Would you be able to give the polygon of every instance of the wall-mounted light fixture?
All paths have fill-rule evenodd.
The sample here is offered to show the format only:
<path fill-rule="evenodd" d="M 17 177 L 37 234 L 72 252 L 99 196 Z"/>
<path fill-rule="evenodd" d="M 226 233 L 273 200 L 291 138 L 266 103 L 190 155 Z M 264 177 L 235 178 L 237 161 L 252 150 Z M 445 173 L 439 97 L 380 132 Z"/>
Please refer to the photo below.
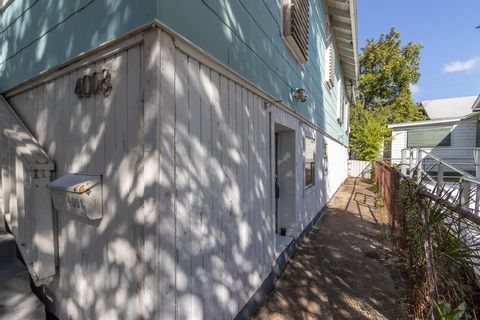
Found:
<path fill-rule="evenodd" d="M 295 100 L 302 102 L 306 102 L 308 99 L 309 98 L 305 91 L 305 89 L 301 88 L 294 88 L 296 89 L 292 89 L 291 94 L 292 98 Z"/>

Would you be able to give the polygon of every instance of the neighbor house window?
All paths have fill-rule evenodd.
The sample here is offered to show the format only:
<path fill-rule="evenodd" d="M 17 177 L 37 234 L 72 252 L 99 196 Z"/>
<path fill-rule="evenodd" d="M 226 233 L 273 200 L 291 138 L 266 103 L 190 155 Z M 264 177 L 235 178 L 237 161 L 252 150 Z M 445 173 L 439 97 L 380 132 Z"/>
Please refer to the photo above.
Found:
<path fill-rule="evenodd" d="M 440 147 L 451 146 L 451 127 L 438 127 L 436 128 L 431 128 L 413 129 L 407 131 L 407 147 L 423 147 L 427 148 L 434 147 Z"/>
<path fill-rule="evenodd" d="M 309 36 L 309 21 L 310 9 L 309 0 L 283 0 L 283 36 L 288 47 L 297 60 L 301 63 L 305 63 L 308 58 Z"/>
<path fill-rule="evenodd" d="M 305 159 L 305 187 L 308 187 L 314 185 L 314 183 L 315 151 L 316 148 L 315 139 L 307 137 L 305 137 L 304 149 Z"/>

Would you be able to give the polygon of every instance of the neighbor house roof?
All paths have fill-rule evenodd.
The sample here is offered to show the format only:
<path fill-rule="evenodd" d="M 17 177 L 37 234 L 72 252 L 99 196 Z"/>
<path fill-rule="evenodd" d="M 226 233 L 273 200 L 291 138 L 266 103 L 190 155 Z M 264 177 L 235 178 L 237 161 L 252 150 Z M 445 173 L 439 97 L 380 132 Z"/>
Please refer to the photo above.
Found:
<path fill-rule="evenodd" d="M 472 109 L 474 104 L 478 97 L 476 96 L 467 96 L 463 97 L 444 99 L 439 99 L 422 101 L 421 104 L 430 120 L 444 119 L 464 117 L 472 113 L 473 111 Z"/>

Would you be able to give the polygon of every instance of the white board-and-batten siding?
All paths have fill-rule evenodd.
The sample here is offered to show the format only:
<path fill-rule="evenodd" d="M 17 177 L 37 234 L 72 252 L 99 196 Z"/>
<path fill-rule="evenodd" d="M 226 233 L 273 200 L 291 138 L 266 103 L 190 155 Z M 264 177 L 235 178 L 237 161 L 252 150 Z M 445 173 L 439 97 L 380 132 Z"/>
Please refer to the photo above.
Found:
<path fill-rule="evenodd" d="M 61 319 L 134 319 L 140 317 L 148 319 L 233 319 L 271 272 L 276 257 L 273 203 L 273 123 L 281 123 L 296 131 L 296 231 L 297 237 L 332 196 L 347 175 L 347 149 L 287 112 L 274 106 L 265 107 L 263 96 L 249 85 L 205 59 L 194 55 L 169 34 L 159 29 L 144 32 L 141 43 L 89 63 L 82 61 L 79 68 L 72 68 L 51 80 L 9 97 L 11 103 L 57 164 L 57 178 L 68 172 L 103 174 L 104 218 L 96 223 L 62 213 L 58 213 L 58 237 L 59 271 L 53 282 L 46 286 L 45 292 L 53 302 L 54 313 Z M 103 68 L 111 69 L 113 90 L 107 98 L 100 95 L 80 100 L 74 93 L 76 79 Z M 315 185 L 304 190 L 303 140 L 306 135 L 316 140 Z"/>
<path fill-rule="evenodd" d="M 142 47 L 139 45 L 80 68 L 9 98 L 10 102 L 56 164 L 56 176 L 60 177 L 68 172 L 79 173 L 103 174 L 104 216 L 99 224 L 79 217 L 63 213 L 56 215 L 58 238 L 58 275 L 46 288 L 46 294 L 53 301 L 56 315 L 63 319 L 134 318 L 141 314 L 143 297 L 141 287 L 143 282 L 141 256 L 142 233 L 138 231 L 142 226 L 142 191 L 140 187 L 142 154 L 140 131 L 142 108 Z M 104 67 L 111 70 L 114 90 L 107 99 L 101 94 L 80 100 L 74 92 L 77 79 L 94 72 L 100 72 Z"/>

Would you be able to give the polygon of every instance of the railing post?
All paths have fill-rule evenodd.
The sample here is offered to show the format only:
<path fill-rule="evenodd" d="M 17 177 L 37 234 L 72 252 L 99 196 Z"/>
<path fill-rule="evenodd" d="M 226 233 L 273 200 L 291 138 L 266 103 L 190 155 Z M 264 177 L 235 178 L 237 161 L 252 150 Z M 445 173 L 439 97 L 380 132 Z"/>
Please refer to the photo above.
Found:
<path fill-rule="evenodd" d="M 402 149 L 401 154 L 401 171 L 402 175 L 406 176 L 407 172 L 407 153 L 408 149 Z"/>
<path fill-rule="evenodd" d="M 414 160 L 414 150 L 416 150 L 412 148 L 411 150 L 410 148 L 409 165 L 409 177 L 412 178 L 414 173 L 414 165 L 415 167 Z"/>
<path fill-rule="evenodd" d="M 438 162 L 437 169 L 437 180 L 436 191 L 436 195 L 441 197 L 441 195 L 444 185 L 444 166 L 442 162 Z"/>
<path fill-rule="evenodd" d="M 416 149 L 416 158 L 417 174 L 417 184 L 420 184 L 422 179 L 422 160 L 420 159 L 421 153 L 419 149 Z"/>
<path fill-rule="evenodd" d="M 459 198 L 461 207 L 468 210 L 469 208 L 469 199 L 471 184 L 469 181 L 464 181 L 460 180 L 460 196 Z"/>
<path fill-rule="evenodd" d="M 476 175 L 477 181 L 480 177 L 480 149 L 474 149 L 473 151 L 474 155 L 474 159 L 476 171 Z M 480 185 L 477 183 L 475 187 L 475 210 L 474 214 L 478 215 L 479 214 L 480 206 Z"/>

